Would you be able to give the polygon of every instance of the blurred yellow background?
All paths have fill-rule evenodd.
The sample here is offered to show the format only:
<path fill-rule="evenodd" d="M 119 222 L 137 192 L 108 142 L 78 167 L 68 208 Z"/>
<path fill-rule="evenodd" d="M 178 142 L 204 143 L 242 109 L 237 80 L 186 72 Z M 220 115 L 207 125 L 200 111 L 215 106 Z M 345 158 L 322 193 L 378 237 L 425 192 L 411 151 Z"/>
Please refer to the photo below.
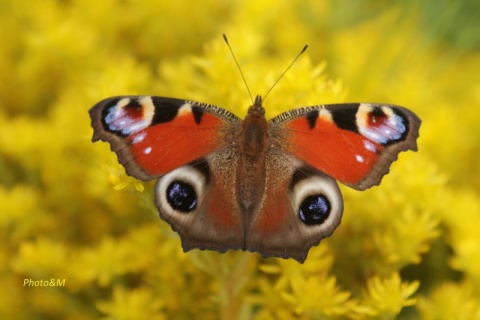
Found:
<path fill-rule="evenodd" d="M 480 2 L 474 0 L 378 1 L 300 1 L 187 1 L 72 0 L 18 1 L 0 0 L 0 27 L 2 35 L 0 50 L 0 215 L 0 319 L 372 319 L 480 319 L 480 127 Z M 418 153 L 402 153 L 380 186 L 361 193 L 342 186 L 346 208 L 343 221 L 332 237 L 311 250 L 305 264 L 274 258 L 265 259 L 249 252 L 183 252 L 178 237 L 159 217 L 152 200 L 152 185 L 127 177 L 106 143 L 92 144 L 88 109 L 101 99 L 114 95 L 145 94 L 191 99 L 219 105 L 243 117 L 251 101 L 222 36 L 226 32 L 253 94 L 264 94 L 306 42 L 311 46 L 273 91 L 265 105 L 268 118 L 293 107 L 338 102 L 381 102 L 402 105 L 417 113 L 422 120 Z"/>

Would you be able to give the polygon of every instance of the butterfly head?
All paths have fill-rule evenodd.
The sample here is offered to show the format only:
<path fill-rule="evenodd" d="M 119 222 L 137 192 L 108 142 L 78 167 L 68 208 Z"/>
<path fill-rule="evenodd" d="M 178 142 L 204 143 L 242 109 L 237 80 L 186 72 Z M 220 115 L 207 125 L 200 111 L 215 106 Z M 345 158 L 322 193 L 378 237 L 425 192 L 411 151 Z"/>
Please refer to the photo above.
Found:
<path fill-rule="evenodd" d="M 249 107 L 248 112 L 249 115 L 253 115 L 254 114 L 259 115 L 262 117 L 266 116 L 265 115 L 265 110 L 262 105 L 262 99 L 260 95 L 257 95 L 256 97 L 253 105 Z"/>

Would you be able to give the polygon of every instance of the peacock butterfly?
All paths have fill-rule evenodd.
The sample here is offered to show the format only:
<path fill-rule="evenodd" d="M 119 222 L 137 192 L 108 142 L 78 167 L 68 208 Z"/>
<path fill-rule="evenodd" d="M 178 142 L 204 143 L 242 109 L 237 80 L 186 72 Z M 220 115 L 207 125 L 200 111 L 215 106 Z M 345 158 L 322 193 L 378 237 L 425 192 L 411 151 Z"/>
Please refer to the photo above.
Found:
<path fill-rule="evenodd" d="M 155 203 L 161 216 L 180 236 L 184 252 L 196 248 L 223 252 L 233 249 L 255 251 L 266 257 L 273 256 L 304 261 L 310 248 L 329 236 L 340 223 L 343 211 L 343 200 L 336 180 L 357 190 L 363 190 L 378 184 L 400 152 L 408 150 L 417 150 L 416 142 L 421 121 L 414 113 L 400 106 L 382 104 L 358 103 L 319 105 L 290 110 L 267 121 L 261 97 L 257 96 L 246 117 L 242 120 L 228 111 L 213 105 L 182 99 L 145 96 L 119 96 L 106 99 L 96 104 L 90 111 L 91 123 L 94 130 L 93 141 L 108 141 L 128 174 L 141 180 L 157 180 L 155 190 Z"/>
<path fill-rule="evenodd" d="M 161 216 L 180 235 L 185 252 L 194 248 L 222 251 L 233 249 L 256 251 L 265 256 L 276 256 L 304 261 L 310 248 L 318 244 L 321 239 L 330 236 L 340 222 L 343 210 L 343 200 L 335 179 L 359 191 L 379 184 L 400 151 L 415 150 L 420 121 L 414 113 L 399 106 L 362 103 L 313 106 L 286 111 L 267 122 L 259 95 L 243 121 L 228 111 L 212 105 L 192 101 L 159 97 L 124 96 L 111 98 L 101 101 L 90 110 L 94 132 L 93 141 L 101 140 L 109 142 L 129 175 L 142 180 L 158 179 L 155 191 L 155 201 Z"/>

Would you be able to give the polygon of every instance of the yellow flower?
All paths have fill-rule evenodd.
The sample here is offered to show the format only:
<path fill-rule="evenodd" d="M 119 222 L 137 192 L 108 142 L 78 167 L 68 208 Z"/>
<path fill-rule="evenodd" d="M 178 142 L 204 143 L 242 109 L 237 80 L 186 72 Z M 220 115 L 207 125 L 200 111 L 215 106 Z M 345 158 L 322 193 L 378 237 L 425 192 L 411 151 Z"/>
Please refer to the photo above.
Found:
<path fill-rule="evenodd" d="M 68 262 L 67 250 L 65 244 L 57 242 L 43 236 L 35 241 L 24 241 L 19 247 L 18 255 L 12 260 L 12 266 L 15 271 L 36 279 L 49 279 L 53 277 L 66 277 L 63 273 L 64 265 Z"/>
<path fill-rule="evenodd" d="M 119 191 L 127 188 L 132 187 L 139 192 L 143 192 L 145 188 L 142 182 L 132 177 L 127 175 L 124 168 L 117 162 L 109 165 L 103 165 L 102 167 L 104 171 L 108 172 L 108 178 L 109 182 L 113 185 L 115 190 Z"/>
<path fill-rule="evenodd" d="M 315 277 L 311 277 L 305 278 L 300 276 L 291 279 L 291 284 L 292 292 L 283 292 L 284 299 L 292 305 L 297 315 L 301 316 L 305 316 L 309 318 L 332 317 L 336 317 L 350 314 L 354 309 L 357 304 L 353 301 L 349 301 L 351 295 L 349 292 L 341 291 L 338 286 L 334 277 L 325 278 Z"/>
<path fill-rule="evenodd" d="M 112 239 L 108 237 L 104 237 L 97 247 L 86 249 L 75 257 L 75 262 L 71 267 L 72 269 L 71 274 L 75 279 L 72 280 L 84 283 L 94 281 L 101 287 L 104 287 L 111 284 L 111 283 L 114 278 L 122 275 L 129 271 L 129 251 L 125 242 L 116 242 Z"/>
<path fill-rule="evenodd" d="M 440 285 L 428 296 L 423 296 L 419 298 L 418 306 L 422 319 L 429 320 L 443 320 L 480 319 L 480 304 L 472 285 L 468 283 L 464 283 L 456 284 L 451 282 L 447 282 Z"/>
<path fill-rule="evenodd" d="M 382 278 L 375 276 L 368 280 L 364 296 L 363 303 L 373 310 L 374 310 L 377 316 L 382 314 L 382 317 L 393 318 L 400 313 L 403 307 L 414 305 L 416 303 L 416 299 L 411 297 L 418 288 L 420 284 L 419 281 L 414 281 L 410 283 L 402 281 L 398 273 L 394 273 L 388 278 Z"/>
<path fill-rule="evenodd" d="M 396 264 L 402 266 L 409 263 L 418 264 L 421 260 L 421 254 L 425 253 L 430 249 L 429 242 L 439 236 L 439 231 L 436 229 L 438 222 L 433 219 L 430 214 L 423 212 L 415 212 L 413 208 L 407 207 L 404 211 L 400 212 L 397 217 L 395 217 L 390 226 L 379 232 L 374 232 L 375 241 L 385 257 L 386 262 L 390 264 Z M 408 241 L 402 241 L 402 239 L 408 239 Z"/>
<path fill-rule="evenodd" d="M 164 303 L 153 295 L 153 292 L 146 288 L 139 288 L 131 290 L 116 286 L 113 290 L 113 296 L 110 302 L 103 300 L 96 303 L 98 309 L 105 315 L 102 319 L 107 320 L 123 320 L 146 319 L 158 320 L 167 319 L 161 310 L 164 304 Z"/>

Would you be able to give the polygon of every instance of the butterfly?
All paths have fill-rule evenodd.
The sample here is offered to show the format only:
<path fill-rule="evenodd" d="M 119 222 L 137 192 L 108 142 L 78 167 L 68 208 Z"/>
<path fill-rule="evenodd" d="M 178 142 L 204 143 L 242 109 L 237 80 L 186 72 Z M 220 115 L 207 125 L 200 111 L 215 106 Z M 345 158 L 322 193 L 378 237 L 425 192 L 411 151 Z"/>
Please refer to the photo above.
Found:
<path fill-rule="evenodd" d="M 311 247 L 319 244 L 320 240 L 331 235 L 340 222 L 343 212 L 343 201 L 337 181 L 358 190 L 363 190 L 378 184 L 400 152 L 417 149 L 416 141 L 419 135 L 420 119 L 412 112 L 402 107 L 388 104 L 352 103 L 311 106 L 287 111 L 267 121 L 261 97 L 257 96 L 243 120 L 223 108 L 204 103 L 173 98 L 146 96 L 119 96 L 102 100 L 90 110 L 91 123 L 94 130 L 93 141 L 108 141 L 129 175 L 144 181 L 157 179 L 154 194 L 154 200 L 161 217 L 179 234 L 185 252 L 195 248 L 224 252 L 233 249 L 257 252 L 266 257 L 292 258 L 300 262 L 304 262 Z"/>

